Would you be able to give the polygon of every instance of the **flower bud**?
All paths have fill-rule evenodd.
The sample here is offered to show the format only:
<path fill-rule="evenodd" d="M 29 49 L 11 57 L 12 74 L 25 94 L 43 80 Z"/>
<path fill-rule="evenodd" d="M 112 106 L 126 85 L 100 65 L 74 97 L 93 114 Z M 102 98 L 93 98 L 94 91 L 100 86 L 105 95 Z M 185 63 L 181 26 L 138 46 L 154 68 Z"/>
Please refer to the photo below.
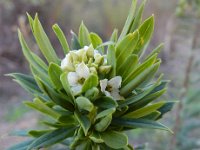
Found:
<path fill-rule="evenodd" d="M 108 74 L 110 71 L 112 67 L 110 65 L 108 66 L 100 66 L 99 68 L 99 72 L 103 74 Z"/>

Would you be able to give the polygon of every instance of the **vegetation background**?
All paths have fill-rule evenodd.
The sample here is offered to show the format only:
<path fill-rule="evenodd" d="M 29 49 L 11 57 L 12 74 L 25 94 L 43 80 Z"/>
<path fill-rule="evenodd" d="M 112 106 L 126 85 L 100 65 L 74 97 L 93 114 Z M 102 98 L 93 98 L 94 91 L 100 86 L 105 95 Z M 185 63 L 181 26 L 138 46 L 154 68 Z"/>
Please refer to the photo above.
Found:
<path fill-rule="evenodd" d="M 23 139 L 14 136 L 10 136 L 10 133 L 19 131 L 23 129 L 34 128 L 39 124 L 38 120 L 41 116 L 25 107 L 22 103 L 23 100 L 31 99 L 29 95 L 7 77 L 3 75 L 12 72 L 28 72 L 28 64 L 22 54 L 17 35 L 17 28 L 21 28 L 33 50 L 38 53 L 38 48 L 35 44 L 26 17 L 26 11 L 32 15 L 38 12 L 40 19 L 44 26 L 46 31 L 58 52 L 61 51 L 58 42 L 51 28 L 54 23 L 58 23 L 65 33 L 68 39 L 70 39 L 70 30 L 77 31 L 82 19 L 90 31 L 96 32 L 106 41 L 112 32 L 114 28 L 122 29 L 132 0 L 58 0 L 54 1 L 42 0 L 0 0 L 0 119 L 0 149 L 4 150 L 11 145 Z M 174 135 L 163 131 L 137 130 L 129 132 L 130 142 L 137 146 L 140 146 L 147 150 L 200 150 L 200 73 L 200 9 L 200 0 L 148 0 L 146 6 L 143 18 L 149 16 L 154 13 L 156 22 L 154 35 L 147 52 L 150 52 L 155 46 L 161 42 L 165 42 L 165 46 L 160 56 L 163 61 L 161 71 L 165 73 L 165 78 L 171 80 L 169 91 L 164 97 L 170 100 L 179 100 L 179 102 L 170 114 L 166 115 L 163 121 L 167 125 L 174 130 Z"/>

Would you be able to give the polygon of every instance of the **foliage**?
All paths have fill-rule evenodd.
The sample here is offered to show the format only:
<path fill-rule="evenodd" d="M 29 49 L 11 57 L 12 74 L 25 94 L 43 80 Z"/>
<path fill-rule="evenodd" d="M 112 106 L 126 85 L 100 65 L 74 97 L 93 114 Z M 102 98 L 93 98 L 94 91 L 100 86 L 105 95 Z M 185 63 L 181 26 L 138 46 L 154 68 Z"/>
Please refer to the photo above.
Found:
<path fill-rule="evenodd" d="M 71 31 L 72 37 L 71 44 L 68 43 L 63 32 L 58 25 L 54 25 L 53 29 L 61 44 L 65 57 L 62 61 L 57 55 L 36 14 L 34 18 L 28 15 L 30 26 L 38 46 L 47 62 L 45 62 L 38 56 L 31 51 L 20 31 L 18 33 L 23 53 L 30 65 L 31 75 L 27 75 L 19 73 L 8 74 L 28 92 L 34 96 L 33 101 L 29 101 L 23 102 L 28 106 L 51 118 L 51 120 L 41 122 L 50 128 L 43 130 L 32 130 L 27 133 L 33 138 L 10 148 L 10 150 L 23 149 L 31 150 L 32 149 L 38 149 L 51 146 L 58 143 L 65 145 L 71 149 L 127 149 L 131 150 L 133 147 L 129 145 L 127 135 L 123 131 L 140 128 L 145 128 L 166 130 L 172 132 L 169 128 L 158 122 L 166 112 L 170 111 L 175 102 L 162 101 L 151 103 L 165 93 L 167 89 L 168 80 L 162 80 L 162 74 L 155 81 L 155 75 L 160 66 L 161 60 L 157 57 L 162 45 L 160 45 L 144 58 L 142 57 L 149 43 L 153 33 L 154 27 L 154 15 L 142 22 L 142 13 L 144 8 L 145 0 L 136 10 L 137 1 L 133 0 L 129 14 L 120 36 L 115 29 L 109 41 L 103 43 L 102 40 L 96 33 L 90 32 L 82 22 L 80 26 L 78 35 Z M 70 140 L 70 143 L 65 141 Z"/>

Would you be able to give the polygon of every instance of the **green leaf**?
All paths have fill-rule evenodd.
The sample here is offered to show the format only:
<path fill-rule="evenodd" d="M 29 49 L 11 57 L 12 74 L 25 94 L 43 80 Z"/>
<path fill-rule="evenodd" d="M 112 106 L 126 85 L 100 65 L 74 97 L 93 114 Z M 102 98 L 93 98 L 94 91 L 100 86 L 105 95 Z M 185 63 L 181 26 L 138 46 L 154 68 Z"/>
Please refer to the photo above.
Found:
<path fill-rule="evenodd" d="M 79 38 L 80 44 L 82 47 L 87 46 L 89 46 L 91 44 L 90 35 L 88 29 L 86 27 L 83 22 L 82 22 L 79 28 Z"/>
<path fill-rule="evenodd" d="M 118 38 L 118 30 L 116 29 L 115 28 L 110 38 L 110 41 L 112 41 L 116 43 Z"/>
<path fill-rule="evenodd" d="M 74 111 L 74 107 L 71 103 L 71 101 L 69 97 L 65 95 L 61 95 L 61 94 L 56 92 L 55 89 L 53 89 L 44 83 L 40 78 L 36 76 L 35 78 L 37 83 L 41 90 L 43 90 L 44 94 L 45 92 L 47 96 L 49 96 L 53 102 L 70 111 Z"/>
<path fill-rule="evenodd" d="M 157 119 L 161 114 L 161 112 L 157 111 L 155 111 L 143 117 L 140 118 L 142 119 L 153 120 L 157 120 Z"/>
<path fill-rule="evenodd" d="M 59 123 L 64 124 L 64 126 L 74 126 L 78 123 L 77 122 L 73 115 L 63 115 L 58 118 L 58 122 L 61 122 Z"/>
<path fill-rule="evenodd" d="M 143 82 L 144 82 L 145 78 L 147 78 L 149 74 L 153 71 L 158 69 L 160 65 L 160 62 L 159 62 L 155 64 L 149 68 L 148 68 L 138 75 L 131 81 L 120 90 L 120 94 L 124 96 L 126 96 L 130 94 L 131 94 L 131 92 Z"/>
<path fill-rule="evenodd" d="M 32 139 L 30 140 L 28 140 L 15 145 L 7 149 L 8 150 L 27 150 L 28 146 L 35 140 Z"/>
<path fill-rule="evenodd" d="M 36 53 L 31 52 L 31 54 L 35 62 L 37 62 L 38 66 L 39 64 L 46 72 L 48 70 L 48 66 L 46 64 L 40 57 L 35 54 Z"/>
<path fill-rule="evenodd" d="M 110 78 L 114 77 L 116 74 L 116 60 L 115 51 L 115 47 L 114 46 L 110 46 L 108 49 L 108 50 L 107 54 L 108 52 L 107 57 L 108 65 L 110 65 L 112 67 L 110 73 L 109 74 Z"/>
<path fill-rule="evenodd" d="M 99 92 L 98 88 L 94 87 L 90 89 L 85 92 L 85 98 L 86 96 L 89 100 L 90 98 L 90 101 L 94 101 L 98 98 L 99 94 Z"/>
<path fill-rule="evenodd" d="M 167 89 L 165 88 L 161 90 L 151 94 L 146 95 L 148 96 L 142 97 L 144 98 L 140 101 L 139 101 L 136 103 L 131 104 L 129 108 L 131 110 L 135 110 L 145 106 L 146 105 L 151 102 L 155 100 L 165 93 Z"/>
<path fill-rule="evenodd" d="M 69 47 L 67 40 L 63 32 L 57 24 L 54 24 L 56 25 L 52 25 L 54 26 L 52 27 L 61 44 L 62 46 L 62 48 L 64 52 L 64 54 L 67 54 L 69 51 L 70 50 Z"/>
<path fill-rule="evenodd" d="M 95 126 L 96 131 L 101 132 L 105 131 L 108 127 L 110 124 L 112 120 L 112 114 L 108 115 L 100 119 L 100 120 Z"/>
<path fill-rule="evenodd" d="M 112 41 L 108 41 L 106 42 L 105 42 L 100 45 L 95 49 L 97 49 L 107 46 L 115 45 L 116 44 Z"/>
<path fill-rule="evenodd" d="M 53 63 L 59 64 L 60 61 L 57 56 L 47 36 L 43 29 L 43 28 L 39 20 L 37 15 L 36 14 L 33 25 L 34 36 L 40 49 L 44 56 L 47 60 L 50 64 L 50 62 L 55 62 Z"/>
<path fill-rule="evenodd" d="M 23 36 L 20 31 L 19 29 L 18 31 L 18 35 L 19 39 L 22 49 L 24 55 L 28 62 L 41 73 L 44 74 L 47 72 L 47 66 L 42 63 L 42 64 L 41 66 L 41 61 L 38 61 L 39 57 L 36 58 L 36 55 L 33 55 L 33 54 L 25 41 Z"/>
<path fill-rule="evenodd" d="M 48 72 L 42 73 L 44 72 L 39 71 L 38 68 L 33 67 L 35 66 L 30 65 L 30 69 L 32 74 L 34 77 L 34 79 L 37 75 L 38 76 L 43 80 L 43 82 L 51 87 L 53 87 L 53 84 L 48 75 Z"/>
<path fill-rule="evenodd" d="M 80 112 L 75 112 L 75 116 L 78 121 L 80 124 L 84 132 L 85 136 L 87 136 L 88 131 L 91 125 L 91 123 L 88 117 L 79 113 Z"/>
<path fill-rule="evenodd" d="M 129 13 L 129 14 L 126 21 L 121 33 L 119 38 L 118 41 L 120 41 L 127 35 L 132 22 L 134 19 L 135 12 L 137 4 L 137 0 L 133 0 L 132 3 Z"/>
<path fill-rule="evenodd" d="M 101 135 L 102 139 L 104 140 L 105 144 L 111 148 L 115 149 L 119 149 L 124 147 L 128 145 L 128 137 L 123 133 L 115 131 L 105 131 L 107 132 L 103 132 Z"/>
<path fill-rule="evenodd" d="M 30 144 L 27 150 L 38 149 L 47 147 L 59 142 L 60 142 L 67 138 L 72 136 L 74 134 L 75 128 L 60 128 L 62 129 L 57 129 L 51 132 L 44 134 L 35 140 L 34 141 L 32 144 Z"/>
<path fill-rule="evenodd" d="M 79 97 L 75 99 L 75 101 L 80 111 L 81 110 L 86 110 L 90 112 L 92 111 L 94 107 L 92 103 L 91 104 L 90 100 L 84 97 Z"/>
<path fill-rule="evenodd" d="M 156 119 L 159 119 L 166 113 L 170 111 L 173 107 L 176 102 L 177 104 L 177 101 L 171 101 L 173 102 L 168 102 L 165 104 L 160 108 L 157 110 L 161 113 L 160 116 Z"/>
<path fill-rule="evenodd" d="M 97 132 L 93 131 L 91 135 L 89 137 L 93 142 L 98 143 L 103 143 L 104 142 L 102 138 L 101 139 L 101 135 Z"/>
<path fill-rule="evenodd" d="M 139 32 L 137 31 L 133 32 L 135 33 L 131 33 L 126 36 L 116 47 L 116 51 L 117 65 L 117 70 L 119 69 L 122 63 L 124 63 L 126 58 L 132 54 L 135 48 L 139 38 Z"/>
<path fill-rule="evenodd" d="M 134 111 L 126 114 L 122 117 L 129 118 L 140 118 L 145 116 L 155 111 L 163 106 L 166 102 L 162 101 L 163 102 L 160 102 L 150 105 L 147 106 Z"/>
<path fill-rule="evenodd" d="M 150 67 L 156 62 L 157 56 L 159 54 L 155 54 L 141 64 L 137 66 L 137 68 L 131 71 L 130 69 L 130 73 L 126 76 L 122 82 L 122 86 L 126 85 L 128 83 L 138 75 L 140 74 L 146 69 Z"/>
<path fill-rule="evenodd" d="M 95 105 L 101 108 L 106 109 L 112 108 L 116 108 L 118 105 L 116 101 L 109 97 L 105 97 L 107 96 L 103 97 L 102 97 L 98 99 L 94 102 L 94 106 Z"/>
<path fill-rule="evenodd" d="M 15 81 L 21 85 L 25 90 L 29 92 L 29 93 L 34 95 L 35 94 L 40 94 L 42 93 L 38 86 L 37 85 L 37 84 L 32 76 L 27 75 L 19 73 L 13 73 L 11 74 L 7 74 L 7 76 L 10 76 L 14 78 L 14 82 Z"/>
<path fill-rule="evenodd" d="M 66 72 L 64 73 L 60 76 L 60 80 L 62 84 L 62 85 L 65 90 L 67 94 L 70 98 L 72 103 L 73 103 L 74 97 L 71 90 L 67 77 L 67 74 L 69 73 Z"/>
<path fill-rule="evenodd" d="M 91 32 L 93 33 L 90 33 L 90 36 L 91 42 L 94 48 L 95 49 L 104 42 L 102 40 L 96 33 Z M 104 48 L 103 47 L 98 50 L 103 53 L 102 54 L 104 53 Z"/>
<path fill-rule="evenodd" d="M 146 2 L 146 0 L 143 0 L 143 1 L 139 7 L 139 9 L 138 9 L 134 19 L 130 28 L 129 29 L 129 33 L 134 32 L 139 26 L 142 20 L 142 16 L 144 8 L 144 6 Z"/>
<path fill-rule="evenodd" d="M 43 102 L 41 100 L 37 98 L 35 98 L 33 102 L 25 101 L 24 104 L 42 113 L 51 117 L 52 117 L 52 118 L 57 120 L 60 116 L 60 114 L 55 111 L 51 108 L 49 107 Z"/>
<path fill-rule="evenodd" d="M 53 130 L 32 130 L 28 132 L 29 135 L 33 137 L 37 138 L 43 135 L 44 134 L 48 133 L 46 132 L 50 132 Z"/>
<path fill-rule="evenodd" d="M 143 53 L 145 51 L 143 51 L 147 46 L 150 40 L 154 30 L 154 16 L 151 16 L 151 17 L 144 21 L 144 22 L 139 28 L 139 33 L 140 37 L 136 47 L 133 53 L 135 54 L 139 54 L 139 55 Z"/>
<path fill-rule="evenodd" d="M 114 113 L 116 109 L 114 108 L 111 108 L 107 109 L 103 111 L 101 111 L 101 112 L 97 114 L 96 119 L 98 119 L 106 116 Z"/>
<path fill-rule="evenodd" d="M 93 87 L 96 87 L 98 84 L 98 76 L 94 74 L 91 74 L 85 81 L 82 87 L 82 92 L 85 92 Z"/>
<path fill-rule="evenodd" d="M 152 56 L 157 53 L 158 54 L 159 54 L 161 50 L 164 46 L 164 44 L 162 43 L 156 47 L 145 59 L 146 60 L 150 58 Z"/>
<path fill-rule="evenodd" d="M 26 13 L 28 18 L 29 23 L 32 31 L 33 33 L 33 25 L 34 22 L 33 18 L 28 14 L 30 13 Z"/>
<path fill-rule="evenodd" d="M 132 104 L 135 105 L 133 104 L 139 101 L 143 99 L 141 98 L 143 98 L 152 92 L 156 87 L 161 86 L 159 85 L 163 83 L 162 82 L 160 83 L 161 78 L 162 76 L 156 81 L 156 82 L 149 86 L 148 86 L 142 90 L 142 92 L 136 95 L 134 95 L 128 98 L 124 101 L 119 102 L 119 107 L 121 107 L 121 108 L 128 105 Z"/>
<path fill-rule="evenodd" d="M 127 77 L 134 69 L 135 71 L 136 66 L 137 68 L 138 62 L 138 57 L 139 56 L 135 55 L 131 54 L 133 55 L 128 56 L 125 61 L 124 64 L 123 62 L 120 68 L 119 66 L 118 73 L 122 78 L 123 79 Z"/>
<path fill-rule="evenodd" d="M 62 89 L 62 84 L 60 80 L 60 75 L 61 77 L 62 72 L 61 68 L 56 64 L 54 63 L 50 63 L 49 69 L 48 72 L 49 76 L 55 87 L 55 88 L 59 90 L 60 89 Z"/>
<path fill-rule="evenodd" d="M 115 120 L 114 118 L 112 124 L 119 126 L 121 126 L 131 128 L 144 128 L 157 129 L 164 130 L 168 131 L 172 133 L 172 132 L 169 128 L 158 122 L 150 120 L 144 119 L 131 119 L 125 118 L 127 119 L 123 118 L 116 118 Z"/>
<path fill-rule="evenodd" d="M 72 37 L 71 42 L 71 48 L 72 50 L 76 50 L 81 49 L 81 46 L 78 39 L 77 35 L 71 30 Z"/>

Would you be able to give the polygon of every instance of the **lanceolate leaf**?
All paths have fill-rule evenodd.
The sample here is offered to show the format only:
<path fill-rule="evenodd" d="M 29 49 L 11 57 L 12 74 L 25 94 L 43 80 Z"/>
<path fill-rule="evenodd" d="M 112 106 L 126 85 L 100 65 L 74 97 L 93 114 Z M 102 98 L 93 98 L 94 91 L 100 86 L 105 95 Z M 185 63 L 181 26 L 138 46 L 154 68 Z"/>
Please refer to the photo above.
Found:
<path fill-rule="evenodd" d="M 152 94 L 149 94 L 146 96 L 141 100 L 136 103 L 134 103 L 130 105 L 129 110 L 135 110 L 145 106 L 146 105 L 151 102 L 155 100 L 165 93 L 166 92 L 166 88 L 165 88 L 161 90 Z"/>
<path fill-rule="evenodd" d="M 122 85 L 125 85 L 133 79 L 138 75 L 140 74 L 146 69 L 150 67 L 156 62 L 157 54 L 155 54 L 152 56 L 147 60 L 141 64 L 134 70 L 133 70 L 126 76 L 122 82 Z"/>
<path fill-rule="evenodd" d="M 63 71 L 61 69 L 58 65 L 54 63 L 50 63 L 48 72 L 49 76 L 55 87 L 55 88 L 59 90 L 60 89 L 62 89 L 62 84 L 60 80 L 60 77 Z"/>
<path fill-rule="evenodd" d="M 35 94 L 39 94 L 37 93 L 41 94 L 42 93 L 38 86 L 37 85 L 37 84 L 32 76 L 27 75 L 19 73 L 11 73 L 13 74 L 9 74 L 7 75 L 13 77 L 15 81 L 19 83 L 25 90 L 29 92 L 29 93 L 34 95 Z"/>
<path fill-rule="evenodd" d="M 143 0 L 143 1 L 138 10 L 134 19 L 130 28 L 129 29 L 129 33 L 134 32 L 139 26 L 142 20 L 142 15 L 144 8 L 144 6 L 146 2 L 146 0 Z"/>
<path fill-rule="evenodd" d="M 125 35 L 126 37 L 126 33 L 127 34 L 132 22 L 133 22 L 135 13 L 135 11 L 137 4 L 137 0 L 133 0 L 130 10 L 129 14 L 126 21 L 121 33 L 119 38 L 118 41 L 121 41 L 124 37 Z"/>
<path fill-rule="evenodd" d="M 141 53 L 142 55 L 143 51 L 146 47 L 151 38 L 154 28 L 154 16 L 152 16 L 146 20 L 145 21 L 139 28 L 139 32 L 140 38 L 137 44 L 136 48 L 133 53 L 136 54 L 140 55 Z"/>
<path fill-rule="evenodd" d="M 163 106 L 166 102 L 162 101 L 163 102 L 160 102 L 153 104 L 147 106 L 139 109 L 132 112 L 128 113 L 122 117 L 129 118 L 140 118 L 149 114 L 155 111 Z"/>
<path fill-rule="evenodd" d="M 134 50 L 138 40 L 139 36 L 139 32 L 137 31 L 133 32 L 135 33 L 131 33 L 126 36 L 116 47 L 116 51 L 117 65 L 117 71 L 123 62 L 124 64 L 125 58 L 126 58 L 133 53 Z"/>
<path fill-rule="evenodd" d="M 145 79 L 146 78 L 147 78 L 150 72 L 156 68 L 159 68 L 157 67 L 161 64 L 159 63 L 157 63 L 155 64 L 149 68 L 145 70 L 137 76 L 125 86 L 120 90 L 120 93 L 125 96 L 129 95 L 134 89 L 142 83 Z"/>
<path fill-rule="evenodd" d="M 112 123 L 116 125 L 130 128 L 148 128 L 157 129 L 164 130 L 172 132 L 171 130 L 162 124 L 158 122 L 150 120 L 142 119 L 134 119 L 116 118 L 115 120 L 114 118 Z"/>
<path fill-rule="evenodd" d="M 80 124 L 84 132 L 85 136 L 86 136 L 91 125 L 91 123 L 88 117 L 84 115 L 82 115 L 78 112 L 75 112 L 75 116 Z"/>
<path fill-rule="evenodd" d="M 58 119 L 60 116 L 60 114 L 55 111 L 51 108 L 49 107 L 43 102 L 39 99 L 37 98 L 35 98 L 33 102 L 26 101 L 23 103 L 30 107 L 37 110 L 38 111 L 51 117 L 54 119 Z"/>
<path fill-rule="evenodd" d="M 61 82 L 63 86 L 63 87 L 70 98 L 72 100 L 69 100 L 73 103 L 72 99 L 73 101 L 74 99 L 74 97 L 71 90 L 70 86 L 68 82 L 67 76 L 67 72 L 66 72 L 64 73 L 60 76 L 60 78 Z"/>
<path fill-rule="evenodd" d="M 44 134 L 32 142 L 29 146 L 27 150 L 38 149 L 47 147 L 59 142 L 67 138 L 72 136 L 75 130 L 74 126 L 73 128 L 63 128 L 57 129 L 51 132 Z"/>
<path fill-rule="evenodd" d="M 30 140 L 28 140 L 15 145 L 7 149 L 8 150 L 27 150 L 28 146 L 35 140 L 32 139 Z"/>
<path fill-rule="evenodd" d="M 124 147 L 128 145 L 128 137 L 123 133 L 115 131 L 106 131 L 108 132 L 103 132 L 101 135 L 102 139 L 104 140 L 105 144 L 111 148 L 115 149 L 119 149 Z"/>
<path fill-rule="evenodd" d="M 122 63 L 121 67 L 119 67 L 118 73 L 122 78 L 123 79 L 125 78 L 137 67 L 138 63 L 138 56 L 136 55 L 131 55 L 127 57 L 124 63 Z"/>
<path fill-rule="evenodd" d="M 33 31 L 34 35 L 34 36 L 40 49 L 44 56 L 47 60 L 50 64 L 50 62 L 55 62 L 53 63 L 59 64 L 60 61 L 59 60 L 49 40 L 45 32 L 44 31 L 42 26 L 39 20 L 37 14 L 34 20 L 33 28 L 34 32 Z"/>
<path fill-rule="evenodd" d="M 96 33 L 91 32 L 93 33 L 90 33 L 90 36 L 91 42 L 94 48 L 95 49 L 104 42 L 102 40 Z M 102 51 L 102 55 L 104 53 L 104 49 L 102 46 L 99 50 L 101 53 Z"/>
<path fill-rule="evenodd" d="M 53 102 L 59 105 L 64 108 L 65 108 L 70 111 L 73 111 L 74 110 L 74 106 L 71 103 L 71 102 L 70 98 L 66 96 L 61 96 L 63 95 L 59 94 L 53 89 L 44 83 L 43 83 L 39 77 L 35 77 L 36 80 L 38 85 L 40 88 L 41 89 L 42 89 L 44 93 L 46 93 Z"/>
<path fill-rule="evenodd" d="M 62 46 L 62 48 L 64 52 L 64 54 L 67 54 L 69 51 L 69 46 L 66 38 L 63 32 L 57 24 L 55 24 L 54 26 L 53 24 L 53 29 L 60 42 Z"/>
<path fill-rule="evenodd" d="M 23 36 L 19 30 L 18 31 L 18 35 L 22 49 L 24 55 L 29 63 L 36 68 L 37 68 L 38 71 L 44 73 L 46 73 L 47 69 L 46 66 L 42 65 L 40 64 L 42 63 L 38 63 L 41 61 L 38 61 L 38 57 L 37 59 L 35 55 L 31 55 L 33 54 L 26 43 L 23 37 Z"/>
<path fill-rule="evenodd" d="M 109 46 L 108 50 L 107 54 L 108 52 L 107 57 L 108 65 L 112 65 L 110 66 L 112 67 L 110 72 L 109 75 L 110 77 L 114 77 L 116 74 L 116 62 L 115 47 L 113 46 Z"/>
<path fill-rule="evenodd" d="M 72 36 L 71 43 L 71 49 L 73 50 L 77 50 L 81 48 L 81 46 L 77 36 L 72 30 L 71 32 Z"/>
<path fill-rule="evenodd" d="M 86 27 L 83 22 L 82 22 L 79 29 L 79 38 L 80 44 L 82 47 L 87 46 L 89 46 L 91 44 L 90 35 L 88 29 Z"/>

